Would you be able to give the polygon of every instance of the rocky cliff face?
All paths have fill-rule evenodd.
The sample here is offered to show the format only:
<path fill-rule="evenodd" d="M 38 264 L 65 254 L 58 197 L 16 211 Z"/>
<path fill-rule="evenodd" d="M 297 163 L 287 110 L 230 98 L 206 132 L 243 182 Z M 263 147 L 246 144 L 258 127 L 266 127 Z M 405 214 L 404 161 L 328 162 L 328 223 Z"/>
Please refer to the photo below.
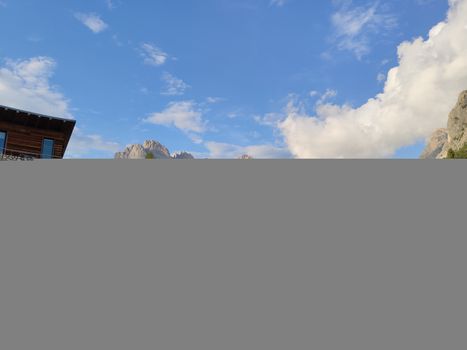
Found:
<path fill-rule="evenodd" d="M 440 129 L 434 132 L 425 149 L 421 157 L 423 159 L 442 159 L 446 158 L 450 149 L 457 151 L 467 144 L 467 91 L 465 91 L 460 94 L 457 104 L 449 115 L 447 129 Z"/>
<path fill-rule="evenodd" d="M 429 141 L 424 151 L 421 156 L 421 159 L 436 159 L 442 152 L 444 148 L 448 141 L 448 129 L 439 129 L 434 132 Z"/>
<path fill-rule="evenodd" d="M 185 152 L 180 152 L 182 153 L 177 153 L 172 156 L 172 159 L 194 159 L 194 156 L 192 154 Z"/>
<path fill-rule="evenodd" d="M 242 160 L 252 160 L 253 158 L 252 156 L 245 154 L 241 156 L 237 159 Z"/>
<path fill-rule="evenodd" d="M 191 154 L 184 152 L 176 154 L 172 156 L 167 148 L 160 143 L 153 140 L 149 140 L 145 141 L 143 145 L 138 144 L 129 146 L 123 152 L 115 153 L 115 159 L 145 159 L 151 152 L 155 159 L 195 159 Z"/>

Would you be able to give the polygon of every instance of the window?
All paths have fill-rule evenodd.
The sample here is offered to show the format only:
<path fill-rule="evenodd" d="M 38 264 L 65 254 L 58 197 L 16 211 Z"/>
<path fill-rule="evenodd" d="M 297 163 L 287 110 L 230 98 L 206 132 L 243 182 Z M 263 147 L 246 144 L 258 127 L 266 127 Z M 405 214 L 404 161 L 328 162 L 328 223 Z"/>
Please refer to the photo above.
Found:
<path fill-rule="evenodd" d="M 6 133 L 0 131 L 0 155 L 3 155 L 5 153 L 6 143 Z"/>
<path fill-rule="evenodd" d="M 54 141 L 50 139 L 44 139 L 42 145 L 42 149 L 41 158 L 44 159 L 52 159 L 53 157 L 53 155 Z"/>

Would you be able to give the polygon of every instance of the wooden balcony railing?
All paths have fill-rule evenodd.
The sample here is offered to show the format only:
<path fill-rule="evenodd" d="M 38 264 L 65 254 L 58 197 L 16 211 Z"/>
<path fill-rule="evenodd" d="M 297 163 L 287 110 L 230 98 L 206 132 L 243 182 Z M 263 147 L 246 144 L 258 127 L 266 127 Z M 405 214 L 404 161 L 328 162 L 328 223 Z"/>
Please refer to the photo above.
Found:
<path fill-rule="evenodd" d="M 37 159 L 41 159 L 41 154 L 37 153 L 25 152 L 24 151 L 7 148 L 0 148 L 0 161 L 31 161 Z M 53 156 L 52 159 L 61 159 L 61 157 Z"/>

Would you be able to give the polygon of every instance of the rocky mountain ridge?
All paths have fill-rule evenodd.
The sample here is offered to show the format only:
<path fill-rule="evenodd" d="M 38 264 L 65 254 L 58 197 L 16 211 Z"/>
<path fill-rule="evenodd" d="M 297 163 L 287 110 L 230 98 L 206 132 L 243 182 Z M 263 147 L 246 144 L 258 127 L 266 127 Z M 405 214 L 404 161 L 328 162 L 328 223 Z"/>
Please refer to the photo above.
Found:
<path fill-rule="evenodd" d="M 153 159 L 194 159 L 194 156 L 189 153 L 185 152 L 175 153 L 173 156 L 168 149 L 158 141 L 150 140 L 146 140 L 143 145 L 137 144 L 131 145 L 127 147 L 124 151 L 116 153 L 114 159 L 146 159 L 148 158 Z"/>
<path fill-rule="evenodd" d="M 452 157 L 452 155 L 464 148 L 467 144 L 467 91 L 463 91 L 460 95 L 457 103 L 449 115 L 447 127 L 435 131 L 429 140 L 425 149 L 421 156 L 421 159 L 444 159 Z"/>
<path fill-rule="evenodd" d="M 247 154 L 245 154 L 237 158 L 240 160 L 251 160 L 255 159 L 251 156 Z"/>

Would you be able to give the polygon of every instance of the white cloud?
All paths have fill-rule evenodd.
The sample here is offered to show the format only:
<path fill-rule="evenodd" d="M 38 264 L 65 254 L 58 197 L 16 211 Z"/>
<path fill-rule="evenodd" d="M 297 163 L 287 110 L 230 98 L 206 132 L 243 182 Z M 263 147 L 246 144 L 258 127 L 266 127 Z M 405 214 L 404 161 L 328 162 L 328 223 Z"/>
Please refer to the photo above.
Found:
<path fill-rule="evenodd" d="M 467 88 L 467 42 L 465 38 L 465 26 L 467 22 L 467 0 L 450 0 L 450 9 L 447 19 L 433 27 L 427 39 L 418 38 L 410 42 L 404 42 L 398 47 L 399 65 L 389 71 L 383 92 L 356 109 L 347 105 L 324 104 L 317 107 L 316 116 L 309 116 L 300 103 L 290 103 L 287 109 L 287 117 L 279 126 L 292 153 L 298 158 L 359 158 L 390 157 L 400 148 L 427 138 L 436 129 L 446 125 L 449 112 L 457 100 L 459 93 Z"/>
<path fill-rule="evenodd" d="M 267 113 L 264 115 L 257 115 L 253 117 L 254 121 L 259 124 L 261 125 L 273 127 L 277 127 L 278 123 L 282 120 L 284 119 L 284 115 L 280 113 Z"/>
<path fill-rule="evenodd" d="M 58 90 L 58 89 L 50 84 L 49 80 L 56 65 L 53 59 L 46 57 L 36 57 L 26 60 L 7 60 L 5 65 L 0 68 L 0 104 L 8 106 L 53 116 L 72 119 L 67 99 Z"/>
<path fill-rule="evenodd" d="M 253 116 L 253 119 L 257 124 L 274 128 L 274 131 L 277 131 L 281 124 L 287 116 L 287 110 L 282 113 L 271 112 L 273 113 L 267 113 L 263 115 L 257 115 Z M 328 89 L 323 93 L 313 90 L 309 93 L 309 97 L 313 99 L 317 99 L 314 105 L 319 108 L 322 105 L 327 101 L 337 96 L 337 91 L 330 89 Z M 299 96 L 295 94 L 288 94 L 289 107 L 294 105 L 294 103 L 299 101 Z"/>
<path fill-rule="evenodd" d="M 317 105 L 319 105 L 323 104 L 327 101 L 337 96 L 337 91 L 331 89 L 327 89 L 320 97 L 318 101 L 317 100 Z"/>
<path fill-rule="evenodd" d="M 319 92 L 315 90 L 311 90 L 313 91 L 310 91 L 309 95 L 311 96 L 309 97 L 314 97 L 319 95 Z"/>
<path fill-rule="evenodd" d="M 353 52 L 359 60 L 370 51 L 371 45 L 370 38 L 370 34 L 380 33 L 383 30 L 387 30 L 395 27 L 397 23 L 396 17 L 390 14 L 384 13 L 381 9 L 378 2 L 374 2 L 368 6 L 353 6 L 352 1 L 338 1 L 339 7 L 337 11 L 332 15 L 331 19 L 335 34 L 335 39 L 338 50 L 345 50 Z"/>
<path fill-rule="evenodd" d="M 160 66 L 166 63 L 166 62 L 169 57 L 169 55 L 156 46 L 152 44 L 148 43 L 145 43 L 141 45 L 142 53 L 143 59 L 144 57 L 144 62 L 149 65 Z"/>
<path fill-rule="evenodd" d="M 224 101 L 225 101 L 225 99 L 220 97 L 213 97 L 211 96 L 206 98 L 206 103 L 211 104 L 215 104 L 220 103 Z"/>
<path fill-rule="evenodd" d="M 108 25 L 101 19 L 99 15 L 92 13 L 76 13 L 75 16 L 78 20 L 94 33 L 99 33 L 107 29 Z"/>
<path fill-rule="evenodd" d="M 166 84 L 165 88 L 162 92 L 161 94 L 163 95 L 172 96 L 179 96 L 184 94 L 186 90 L 190 88 L 190 86 L 183 81 L 184 80 L 178 78 L 167 72 L 165 72 L 162 77 L 162 79 L 165 83 Z"/>
<path fill-rule="evenodd" d="M 161 112 L 154 113 L 143 121 L 145 122 L 157 125 L 171 126 L 172 125 L 186 133 L 200 133 L 204 132 L 206 128 L 206 124 L 203 120 L 203 114 L 202 112 L 194 101 L 182 101 L 170 103 L 166 109 Z"/>
<path fill-rule="evenodd" d="M 83 131 L 76 127 L 75 129 L 66 152 L 66 158 L 83 158 L 87 156 L 96 151 L 108 154 L 109 156 L 113 156 L 117 152 L 119 151 L 121 147 L 118 143 L 110 141 L 104 140 L 102 136 L 94 134 L 90 135 L 86 135 Z"/>

